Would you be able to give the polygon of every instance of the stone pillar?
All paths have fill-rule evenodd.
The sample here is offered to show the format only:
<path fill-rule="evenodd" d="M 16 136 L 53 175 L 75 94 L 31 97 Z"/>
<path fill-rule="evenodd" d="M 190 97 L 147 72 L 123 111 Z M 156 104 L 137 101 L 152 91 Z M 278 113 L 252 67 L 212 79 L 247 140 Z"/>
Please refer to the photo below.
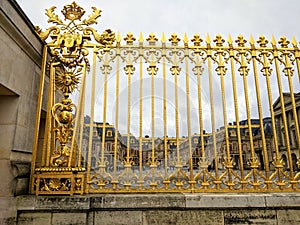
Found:
<path fill-rule="evenodd" d="M 36 107 L 38 96 L 39 81 L 41 60 L 42 60 L 41 53 L 43 44 L 34 31 L 34 27 L 14 0 L 2 0 L 0 3 L 0 98 L 0 200 L 0 224 L 16 224 L 16 217 L 15 196 L 28 193 L 32 146 L 33 142 L 36 113 Z"/>

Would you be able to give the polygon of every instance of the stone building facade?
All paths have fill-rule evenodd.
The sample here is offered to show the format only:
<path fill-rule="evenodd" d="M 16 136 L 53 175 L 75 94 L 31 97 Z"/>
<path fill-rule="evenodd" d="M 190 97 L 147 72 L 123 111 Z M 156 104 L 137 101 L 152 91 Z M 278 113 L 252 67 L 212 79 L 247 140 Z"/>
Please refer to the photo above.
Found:
<path fill-rule="evenodd" d="M 298 93 L 294 93 L 294 97 L 295 101 L 297 118 L 294 115 L 292 104 L 291 97 L 290 93 L 283 93 L 284 104 L 286 121 L 287 125 L 288 134 L 288 138 L 289 142 L 293 167 L 294 170 L 297 170 L 297 160 L 299 157 L 299 142 L 297 132 L 295 125 L 295 120 L 298 119 L 298 126 L 300 123 L 300 92 Z M 286 167 L 288 166 L 288 162 L 287 141 L 285 133 L 284 123 L 282 109 L 279 96 L 278 99 L 274 102 L 273 107 L 274 113 L 275 115 L 276 129 L 280 155 L 284 161 Z"/>
<path fill-rule="evenodd" d="M 43 44 L 34 31 L 34 27 L 20 8 L 15 1 L 4 0 L 0 2 L 0 102 L 0 175 L 1 179 L 0 186 L 0 224 L 9 223 L 14 224 L 16 217 L 16 213 L 15 196 L 28 193 L 32 147 L 33 143 L 39 85 L 40 79 L 40 69 L 42 62 L 42 54 Z"/>

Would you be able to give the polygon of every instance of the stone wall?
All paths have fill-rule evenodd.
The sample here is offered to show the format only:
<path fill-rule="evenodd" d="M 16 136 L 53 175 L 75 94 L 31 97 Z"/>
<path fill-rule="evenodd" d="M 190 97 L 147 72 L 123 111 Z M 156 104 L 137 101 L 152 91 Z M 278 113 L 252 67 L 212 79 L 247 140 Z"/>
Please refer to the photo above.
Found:
<path fill-rule="evenodd" d="M 40 70 L 42 59 L 42 54 L 43 43 L 35 34 L 33 26 L 14 0 L 1 0 L 0 3 L 0 175 L 1 179 L 0 186 L 0 224 L 4 224 L 4 221 L 15 221 L 16 215 L 15 199 L 14 196 L 28 193 L 32 146 L 33 144 L 34 132 L 40 75 Z"/>
<path fill-rule="evenodd" d="M 246 224 L 254 224 L 277 225 L 286 224 L 293 225 L 300 224 L 300 193 L 253 194 L 179 194 L 99 194 L 95 196 L 72 196 L 68 197 L 64 196 L 59 197 L 35 196 L 19 196 L 17 199 L 18 218 L 17 225 L 39 224 L 68 225 L 66 224 L 94 225 L 98 224 L 105 225 L 168 225 L 203 225 Z"/>

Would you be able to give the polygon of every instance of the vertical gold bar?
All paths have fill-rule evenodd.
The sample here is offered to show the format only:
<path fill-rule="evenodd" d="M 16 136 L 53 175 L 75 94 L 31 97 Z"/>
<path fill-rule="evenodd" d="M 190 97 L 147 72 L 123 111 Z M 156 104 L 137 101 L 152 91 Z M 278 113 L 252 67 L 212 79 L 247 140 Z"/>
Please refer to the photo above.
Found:
<path fill-rule="evenodd" d="M 273 135 L 274 139 L 275 154 L 277 158 L 280 158 L 278 146 L 278 139 L 276 130 L 275 121 L 275 117 L 273 107 L 272 92 L 271 88 L 270 79 L 269 75 L 266 75 L 266 80 L 268 93 L 269 103 L 269 107 L 271 115 L 272 125 L 272 129 L 274 136 Z"/>
<path fill-rule="evenodd" d="M 276 185 L 277 184 L 281 189 L 282 184 L 286 185 L 282 183 L 283 175 L 281 172 L 282 168 L 281 158 L 279 152 L 278 139 L 276 127 L 275 122 L 275 117 L 273 107 L 272 93 L 270 81 L 271 72 L 269 58 L 268 60 L 267 54 L 268 56 L 268 52 L 261 47 L 264 47 L 260 44 L 261 45 L 260 54 L 258 55 L 262 55 L 262 70 L 261 70 L 266 79 L 267 89 L 269 104 L 269 108 L 271 116 L 272 124 L 272 129 L 274 142 L 275 154 L 274 163 L 276 171 L 270 177 L 271 179 L 274 175 L 278 176 Z M 252 37 L 251 35 L 252 43 L 252 48 L 254 48 L 254 42 Z M 274 52 L 274 58 L 276 55 L 278 56 L 277 52 Z"/>
<path fill-rule="evenodd" d="M 297 46 L 297 43 L 294 37 L 292 38 L 292 42 L 294 49 L 294 55 L 297 67 L 297 71 L 299 82 L 300 84 L 300 64 L 299 62 L 300 54 L 299 50 Z M 295 119 L 299 117 L 297 117 L 296 106 L 294 107 L 293 105 L 294 113 L 294 120 L 297 121 L 297 125 L 298 124 L 297 126 L 295 122 L 295 125 L 298 129 L 297 134 L 298 142 L 299 156 L 300 154 L 300 137 L 299 124 L 297 119 Z M 291 92 L 292 93 L 294 93 L 293 89 Z"/>
<path fill-rule="evenodd" d="M 188 138 L 189 157 L 190 173 L 189 183 L 191 184 L 191 191 L 194 192 L 194 186 L 195 184 L 193 172 L 193 156 L 191 138 L 191 126 L 190 99 L 190 94 L 189 75 L 189 67 L 188 63 L 189 63 L 188 59 L 189 53 L 188 49 L 186 49 L 185 56 L 185 68 L 186 74 L 185 72 L 186 86 L 186 95 L 187 113 L 187 120 Z"/>
<path fill-rule="evenodd" d="M 228 175 L 228 182 L 227 184 L 229 189 L 232 189 L 234 185 L 234 184 L 232 181 L 232 170 L 233 168 L 229 166 L 229 163 L 231 159 L 229 143 L 228 129 L 227 112 L 226 105 L 225 86 L 224 81 L 225 71 L 225 67 L 224 69 L 224 73 L 220 74 L 221 86 L 222 101 L 223 115 L 225 134 L 225 140 L 226 152 L 228 163 L 227 167 Z M 219 63 L 222 64 L 223 64 L 221 54 L 219 54 Z"/>
<path fill-rule="evenodd" d="M 94 46 L 93 53 L 93 59 L 92 80 L 91 99 L 90 117 L 89 132 L 89 139 L 88 154 L 87 173 L 87 177 L 88 181 L 90 180 L 91 164 L 92 145 L 93 138 L 94 120 L 94 113 L 95 95 L 95 91 L 96 73 L 96 59 L 98 51 L 99 50 L 95 47 Z M 87 184 L 85 193 L 89 193 L 89 187 Z"/>
<path fill-rule="evenodd" d="M 143 184 L 143 145 L 142 141 L 143 133 L 143 52 L 140 52 L 140 63 L 139 67 L 140 71 L 139 91 L 140 96 L 139 105 L 139 175 L 140 189 L 142 188 Z"/>
<path fill-rule="evenodd" d="M 296 105 L 294 95 L 294 91 L 293 87 L 292 78 L 293 75 L 290 68 L 287 66 L 290 66 L 290 62 L 289 61 L 288 56 L 286 53 L 285 55 L 286 69 L 287 73 L 286 76 L 288 77 L 288 81 L 289 85 L 291 99 L 294 122 L 296 134 L 296 137 L 298 141 L 297 144 L 299 145 L 297 146 L 300 152 L 300 133 L 299 128 L 298 117 L 296 109 Z M 291 165 L 292 167 L 294 166 L 292 165 Z"/>
<path fill-rule="evenodd" d="M 113 185 L 113 189 L 116 189 L 117 183 L 118 183 L 117 178 L 117 155 L 119 154 L 118 143 L 118 139 L 119 121 L 119 88 L 120 70 L 120 56 L 119 41 L 118 43 L 118 47 L 116 51 L 117 52 L 116 63 L 116 90 L 115 95 L 116 101 L 115 105 L 116 109 L 115 116 L 115 125 L 114 144 L 114 160 L 113 169 L 114 167 L 113 176 L 113 182 L 112 180 Z"/>
<path fill-rule="evenodd" d="M 293 35 L 292 39 L 292 43 L 294 48 L 294 54 L 297 67 L 297 72 L 299 81 L 300 83 L 300 62 L 299 64 L 300 53 L 297 45 L 297 41 L 295 39 Z M 300 147 L 299 150 L 300 152 Z"/>
<path fill-rule="evenodd" d="M 287 124 L 286 114 L 285 105 L 282 88 L 282 84 L 281 82 L 279 65 L 278 60 L 278 52 L 273 42 L 274 53 L 275 69 L 276 69 L 277 83 L 279 91 L 281 108 L 285 134 L 286 144 L 286 146 L 287 150 L 290 173 L 290 177 L 292 177 L 294 176 L 294 172 L 292 167 L 292 160 L 290 146 L 289 136 L 289 132 Z"/>
<path fill-rule="evenodd" d="M 197 83 L 198 101 L 198 108 L 199 124 L 199 128 L 200 130 L 199 135 L 200 133 L 201 149 L 200 168 L 205 171 L 203 174 L 203 180 L 202 185 L 204 186 L 204 189 L 207 189 L 207 185 L 203 185 L 204 184 L 209 184 L 207 183 L 206 170 L 208 169 L 206 164 L 207 160 L 205 154 L 204 132 L 203 123 L 203 112 L 202 103 L 201 84 L 201 76 L 202 70 L 201 72 L 202 67 L 201 66 L 200 56 L 198 53 L 196 57 L 197 57 L 196 66 L 201 70 L 197 71 Z M 206 168 L 202 168 L 204 167 L 204 164 Z"/>
<path fill-rule="evenodd" d="M 155 109 L 154 111 L 155 104 L 155 100 L 154 96 L 155 92 L 154 86 L 155 88 L 154 70 L 152 70 L 151 77 L 151 116 L 152 114 L 151 119 L 152 125 L 151 129 L 152 131 L 152 139 L 151 137 L 152 143 L 152 153 L 151 158 L 152 156 L 152 161 L 151 165 L 155 165 L 155 132 Z"/>
<path fill-rule="evenodd" d="M 130 143 L 131 133 L 130 128 L 131 122 L 130 118 L 131 120 L 130 106 L 131 108 L 131 74 L 129 73 L 127 74 L 128 78 L 128 82 L 127 87 L 128 88 L 127 99 L 128 104 L 127 105 L 127 132 L 128 136 L 127 137 L 127 147 L 126 160 L 129 165 L 130 159 Z"/>
<path fill-rule="evenodd" d="M 79 123 L 79 139 L 78 164 L 77 162 L 78 167 L 81 167 L 82 151 L 83 134 L 84 124 L 84 118 L 85 100 L 85 95 L 86 77 L 86 65 L 84 65 L 84 70 L 82 78 L 82 86 L 80 90 L 80 95 L 82 95 L 80 103 L 81 107 L 79 109 L 79 113 L 78 117 Z"/>
<path fill-rule="evenodd" d="M 30 181 L 30 186 L 32 187 L 31 190 L 33 190 L 33 176 L 35 168 L 37 155 L 37 151 L 40 125 L 41 113 L 42 106 L 43 94 L 45 78 L 46 59 L 47 57 L 47 45 L 44 45 L 43 50 L 42 62 L 40 76 L 39 90 L 38 95 L 38 99 L 36 112 L 35 129 L 33 145 L 32 154 L 31 172 Z"/>
<path fill-rule="evenodd" d="M 238 146 L 239 156 L 240 166 L 241 180 L 241 184 L 243 190 L 244 188 L 246 183 L 244 183 L 244 171 L 243 152 L 241 139 L 240 128 L 239 109 L 238 105 L 237 92 L 237 85 L 235 72 L 234 59 L 232 56 L 233 56 L 233 51 L 230 60 L 231 66 L 232 84 L 233 90 L 234 106 L 235 110 L 236 126 L 237 132 Z"/>
<path fill-rule="evenodd" d="M 80 137 L 79 144 L 79 148 L 78 163 L 78 167 L 81 167 L 82 153 L 82 145 L 83 139 L 84 123 L 84 118 L 85 104 L 85 100 L 86 84 L 86 68 L 85 71 L 85 75 L 83 81 L 84 83 L 82 88 L 83 88 L 82 92 L 83 92 L 82 102 L 81 104 L 82 106 L 80 118 L 80 134 L 79 139 Z"/>
<path fill-rule="evenodd" d="M 242 74 L 243 78 L 244 90 L 245 96 L 246 110 L 248 127 L 249 133 L 250 147 L 251 155 L 251 159 L 252 161 L 250 166 L 253 171 L 253 184 L 252 184 L 254 189 L 258 188 L 259 184 L 257 181 L 257 166 L 255 163 L 255 154 L 253 142 L 253 138 L 252 127 L 250 111 L 249 99 L 248 88 L 247 79 L 247 75 L 244 73 Z"/>
<path fill-rule="evenodd" d="M 299 80 L 300 83 L 300 65 L 299 58 L 300 56 L 296 58 L 297 71 Z M 300 54 L 299 53 L 299 55 L 300 55 Z"/>
<path fill-rule="evenodd" d="M 48 138 L 50 138 L 48 134 L 49 132 L 50 127 L 51 111 L 51 100 L 50 102 L 51 96 L 51 75 L 50 75 L 49 79 L 48 96 L 47 100 L 48 99 L 46 111 L 46 117 L 44 133 L 44 137 L 42 151 L 42 166 L 46 166 L 47 152 L 47 148 Z"/>
<path fill-rule="evenodd" d="M 77 108 L 75 119 L 75 123 L 73 131 L 72 138 L 70 154 L 68 163 L 68 167 L 74 166 L 76 165 L 71 165 L 72 163 L 73 152 L 77 150 L 78 149 L 75 149 L 76 144 L 75 142 L 77 141 L 78 125 L 80 116 L 82 109 L 83 88 L 85 84 L 84 85 L 85 80 L 86 70 L 86 66 L 87 65 L 83 64 L 83 71 L 82 82 L 80 90 L 79 99 L 78 103 Z M 74 162 L 75 164 L 75 159 Z"/>
<path fill-rule="evenodd" d="M 169 180 L 168 179 L 168 154 L 167 137 L 167 99 L 166 88 L 167 90 L 166 81 L 166 61 L 165 56 L 164 54 L 162 61 L 163 59 L 163 109 L 164 127 L 164 148 L 165 172 L 165 179 Z"/>
<path fill-rule="evenodd" d="M 197 83 L 198 101 L 198 111 L 199 121 L 199 125 L 200 133 L 199 131 L 201 142 L 201 156 L 204 161 L 205 154 L 204 141 L 204 136 L 203 119 L 203 115 L 202 102 L 201 85 L 201 72 L 198 72 L 197 75 Z M 200 57 L 198 54 L 197 56 L 197 60 L 198 62 L 200 61 Z M 196 66 L 200 66 L 200 62 L 199 65 Z"/>
<path fill-rule="evenodd" d="M 270 182 L 269 181 L 269 162 L 267 150 L 266 146 L 266 142 L 264 128 L 263 118 L 262 109 L 261 98 L 258 76 L 256 60 L 256 51 L 254 46 L 255 45 L 251 43 L 251 48 L 252 48 L 251 52 L 252 56 L 252 60 L 253 70 L 255 82 L 256 96 L 259 118 L 260 127 L 262 143 L 263 152 L 265 167 L 265 173 L 266 179 L 265 183 L 267 184 L 267 189 L 271 188 L 269 186 Z"/>
<path fill-rule="evenodd" d="M 54 64 L 52 63 L 50 67 L 50 73 L 49 92 L 49 96 L 50 96 L 48 100 L 50 103 L 48 106 L 47 111 L 48 125 L 46 125 L 47 127 L 48 132 L 46 133 L 47 137 L 46 156 L 46 166 L 49 166 L 50 164 L 51 152 L 51 138 L 54 138 L 54 136 L 51 136 L 53 127 L 52 128 L 53 123 L 52 114 L 52 110 L 51 110 L 53 105 L 54 85 L 54 76 L 55 78 L 53 66 Z"/>
<path fill-rule="evenodd" d="M 207 54 L 209 78 L 209 82 L 210 98 L 211 116 L 212 135 L 213 139 L 214 160 L 215 166 L 215 180 L 216 188 L 219 189 L 220 189 L 219 177 L 218 158 L 216 142 L 215 122 L 214 109 L 214 104 L 213 89 L 212 78 L 213 80 L 212 68 L 211 49 L 209 44 L 208 46 L 208 50 Z"/>
<path fill-rule="evenodd" d="M 179 121 L 178 116 L 179 118 L 178 111 L 178 79 L 177 74 L 174 75 L 175 89 L 175 126 L 176 132 L 175 130 L 176 141 L 176 145 L 177 161 L 177 165 L 180 165 L 180 159 L 179 142 Z"/>
<path fill-rule="evenodd" d="M 50 150 L 50 155 L 49 162 L 51 159 L 51 155 L 55 149 L 56 147 L 56 140 L 54 128 L 56 125 L 56 121 L 51 116 L 50 135 L 51 139 Z M 52 113 L 52 108 L 55 104 L 56 102 L 55 97 L 56 89 L 55 78 L 56 74 L 56 70 L 54 67 L 53 76 L 53 85 L 51 95 L 52 93 L 51 102 L 51 115 Z"/>
<path fill-rule="evenodd" d="M 102 133 L 102 137 L 101 160 L 101 167 L 104 168 L 105 166 L 104 158 L 106 134 L 106 118 L 107 100 L 107 92 L 108 72 L 105 68 L 104 71 L 104 91 L 103 95 L 104 99 L 103 106 L 103 120 Z M 105 54 L 104 64 L 108 63 L 108 52 L 103 53 Z M 100 171 L 103 172 L 103 170 Z"/>

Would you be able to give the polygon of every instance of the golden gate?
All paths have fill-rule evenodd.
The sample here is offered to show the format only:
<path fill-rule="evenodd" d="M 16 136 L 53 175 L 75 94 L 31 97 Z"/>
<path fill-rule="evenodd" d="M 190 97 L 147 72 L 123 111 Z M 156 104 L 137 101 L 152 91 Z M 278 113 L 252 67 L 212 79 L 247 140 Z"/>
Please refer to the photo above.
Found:
<path fill-rule="evenodd" d="M 56 24 L 45 31 L 37 28 L 37 32 L 42 40 L 51 39 L 44 47 L 32 164 L 31 181 L 31 192 L 37 194 L 74 194 L 116 192 L 260 192 L 299 191 L 300 163 L 299 155 L 300 147 L 299 123 L 300 119 L 300 53 L 295 37 L 291 42 L 282 36 L 277 42 L 273 36 L 269 42 L 263 35 L 256 40 L 251 36 L 248 41 L 241 35 L 234 39 L 229 36 L 226 41 L 220 34 L 211 39 L 208 34 L 205 39 L 196 34 L 190 39 L 185 35 L 181 38 L 174 34 L 167 39 L 163 33 L 160 40 L 152 33 L 144 39 L 141 33 L 137 39 L 131 32 L 122 38 L 120 34 L 107 29 L 101 34 L 89 26 L 96 23 L 101 11 L 94 7 L 91 15 L 82 20 L 85 11 L 75 3 L 63 7 L 64 22 L 54 12 L 55 7 L 45 10 L 50 22 Z M 49 90 L 44 90 L 44 82 L 49 82 Z M 42 105 L 47 105 L 47 112 L 42 112 Z"/>

